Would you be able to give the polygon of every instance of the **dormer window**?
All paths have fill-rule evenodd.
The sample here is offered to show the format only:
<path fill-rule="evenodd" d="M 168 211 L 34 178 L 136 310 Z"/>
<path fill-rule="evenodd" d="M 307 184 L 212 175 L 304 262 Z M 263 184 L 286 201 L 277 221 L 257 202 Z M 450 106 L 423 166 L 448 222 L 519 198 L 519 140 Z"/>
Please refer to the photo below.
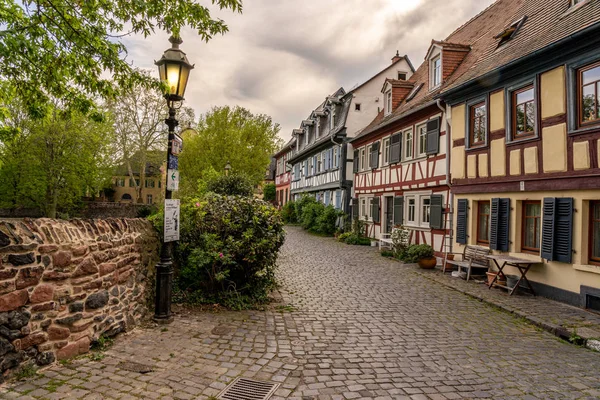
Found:
<path fill-rule="evenodd" d="M 392 109 L 392 94 L 391 90 L 390 90 L 385 93 L 385 115 L 387 115 L 391 113 Z"/>
<path fill-rule="evenodd" d="M 430 63 L 431 79 L 431 88 L 434 88 L 440 85 L 442 81 L 442 68 L 441 55 L 438 55 L 432 59 Z"/>
<path fill-rule="evenodd" d="M 407 74 L 406 72 L 402 72 L 398 71 L 398 78 L 396 79 L 401 80 L 406 80 L 407 78 Z"/>
<path fill-rule="evenodd" d="M 319 137 L 320 133 L 320 117 L 317 116 L 315 127 L 316 138 L 317 137 Z"/>
<path fill-rule="evenodd" d="M 422 87 L 423 85 L 423 83 L 422 83 L 417 86 L 415 86 L 406 98 L 406 102 L 407 102 L 413 99 Z"/>
<path fill-rule="evenodd" d="M 336 116 L 335 111 L 335 107 L 336 106 L 332 105 L 330 113 L 330 130 L 333 130 L 335 126 L 335 118 Z"/>
<path fill-rule="evenodd" d="M 499 47 L 514 38 L 519 30 L 525 22 L 527 20 L 527 16 L 523 16 L 522 18 L 514 22 L 508 27 L 494 37 L 496 39 L 500 39 L 498 46 Z"/>

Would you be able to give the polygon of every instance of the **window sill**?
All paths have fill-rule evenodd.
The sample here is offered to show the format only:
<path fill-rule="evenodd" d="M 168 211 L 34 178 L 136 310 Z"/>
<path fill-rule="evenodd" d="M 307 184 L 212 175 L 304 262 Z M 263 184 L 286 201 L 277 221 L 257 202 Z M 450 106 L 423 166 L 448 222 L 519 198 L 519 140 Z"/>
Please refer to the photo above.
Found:
<path fill-rule="evenodd" d="M 541 136 L 535 136 L 531 137 L 526 137 L 524 138 L 507 141 L 506 144 L 507 147 L 512 146 L 514 146 L 526 143 L 535 142 L 541 140 Z"/>
<path fill-rule="evenodd" d="M 487 141 L 485 144 L 483 144 L 475 146 L 465 146 L 465 150 L 466 152 L 473 151 L 478 151 L 485 150 L 489 148 Z"/>
<path fill-rule="evenodd" d="M 578 270 L 576 271 L 588 272 L 598 274 L 600 274 L 600 266 L 596 265 L 579 265 L 573 264 L 573 269 Z"/>
<path fill-rule="evenodd" d="M 592 125 L 589 125 L 584 127 L 580 127 L 574 130 L 570 130 L 567 132 L 569 136 L 575 136 L 592 133 L 600 133 L 600 123 Z"/>
<path fill-rule="evenodd" d="M 403 227 L 408 228 L 415 230 L 426 231 L 430 231 L 431 229 L 431 228 L 427 226 L 413 225 L 412 225 L 408 223 Z"/>

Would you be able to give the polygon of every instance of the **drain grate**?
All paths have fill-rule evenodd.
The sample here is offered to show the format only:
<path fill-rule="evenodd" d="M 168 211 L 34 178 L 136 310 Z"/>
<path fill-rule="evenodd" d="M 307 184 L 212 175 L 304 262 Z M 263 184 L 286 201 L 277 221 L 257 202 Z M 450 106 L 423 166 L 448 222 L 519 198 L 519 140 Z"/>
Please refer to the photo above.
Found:
<path fill-rule="evenodd" d="M 218 326 L 214 328 L 213 328 L 211 332 L 214 335 L 220 335 L 218 336 L 224 335 L 228 335 L 231 331 L 232 330 L 228 327 L 224 326 Z"/>
<path fill-rule="evenodd" d="M 134 372 L 143 374 L 148 373 L 153 371 L 153 368 L 149 366 L 142 364 L 134 362 L 130 362 L 124 361 L 125 362 L 121 362 L 116 366 L 120 369 L 132 372 Z"/>
<path fill-rule="evenodd" d="M 229 400 L 266 400 L 270 398 L 280 385 L 277 383 L 265 382 L 244 378 L 237 378 L 226 388 L 219 394 L 218 399 Z"/>

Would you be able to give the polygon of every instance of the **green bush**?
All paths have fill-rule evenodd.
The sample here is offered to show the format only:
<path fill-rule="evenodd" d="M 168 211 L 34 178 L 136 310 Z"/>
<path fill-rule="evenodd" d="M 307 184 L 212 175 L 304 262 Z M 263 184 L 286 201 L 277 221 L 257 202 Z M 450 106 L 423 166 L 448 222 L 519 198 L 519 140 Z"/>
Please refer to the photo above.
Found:
<path fill-rule="evenodd" d="M 384 257 L 394 257 L 395 255 L 394 251 L 388 250 L 383 250 L 379 253 Z"/>
<path fill-rule="evenodd" d="M 340 214 L 331 204 L 323 209 L 321 214 L 317 218 L 316 222 L 315 231 L 322 234 L 331 236 L 335 233 L 336 229 L 336 225 L 337 219 Z"/>
<path fill-rule="evenodd" d="M 420 259 L 432 257 L 434 254 L 434 250 L 430 245 L 424 244 L 418 245 L 413 245 L 409 247 L 406 253 L 406 256 L 402 258 L 403 261 L 411 263 L 417 263 Z"/>
<path fill-rule="evenodd" d="M 315 201 L 314 203 L 310 203 L 303 207 L 302 212 L 302 217 L 301 222 L 303 229 L 311 231 L 316 232 L 318 218 L 323 214 L 325 207 L 322 203 Z"/>
<path fill-rule="evenodd" d="M 347 232 L 340 234 L 337 238 L 339 242 L 341 242 L 345 243 L 348 238 L 354 234 L 351 232 Z"/>
<path fill-rule="evenodd" d="M 272 183 L 268 183 L 264 185 L 263 190 L 263 199 L 266 201 L 270 202 L 274 202 L 277 200 L 276 197 L 276 185 Z"/>
<path fill-rule="evenodd" d="M 309 205 L 318 203 L 316 199 L 312 196 L 307 195 L 303 195 L 301 198 L 294 203 L 296 213 L 298 220 L 299 223 L 302 223 L 303 215 L 303 209 Z"/>
<path fill-rule="evenodd" d="M 254 193 L 253 186 L 249 178 L 244 175 L 238 174 L 232 174 L 230 175 L 221 175 L 210 177 L 205 183 L 205 191 L 227 196 L 237 196 L 252 197 Z"/>
<path fill-rule="evenodd" d="M 290 224 L 294 224 L 298 223 L 298 217 L 296 213 L 296 206 L 294 202 L 290 201 L 285 204 L 281 209 L 281 213 L 284 223 Z"/>
<path fill-rule="evenodd" d="M 359 236 L 353 233 L 352 233 L 346 238 L 345 243 L 351 245 L 355 245 L 370 246 L 371 242 L 371 238 Z"/>
<path fill-rule="evenodd" d="M 284 241 L 283 223 L 279 212 L 269 203 L 253 198 L 238 196 L 226 196 L 210 193 L 203 197 L 185 202 L 181 209 L 181 238 L 175 252 L 176 274 L 176 286 L 181 293 L 176 293 L 180 299 L 194 299 L 198 302 L 219 303 L 234 309 L 246 308 L 254 304 L 266 301 L 268 293 L 275 285 L 274 274 L 278 252 Z M 162 224 L 162 217 L 154 217 L 153 220 L 159 228 Z"/>

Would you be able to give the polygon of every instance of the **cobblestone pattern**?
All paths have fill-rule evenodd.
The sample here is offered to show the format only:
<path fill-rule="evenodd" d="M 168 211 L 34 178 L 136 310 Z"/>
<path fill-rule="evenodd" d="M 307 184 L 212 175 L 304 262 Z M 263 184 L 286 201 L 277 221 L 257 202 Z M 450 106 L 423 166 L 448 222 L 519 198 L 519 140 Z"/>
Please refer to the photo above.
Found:
<path fill-rule="evenodd" d="M 177 315 L 175 322 L 166 328 L 149 327 L 121 336 L 102 361 L 76 360 L 70 365 L 52 367 L 37 377 L 6 388 L 1 398 L 170 399 L 203 399 L 216 395 L 237 376 L 281 382 L 273 400 L 334 399 L 453 399 L 466 398 L 545 399 L 574 398 L 595 399 L 600 397 L 600 354 L 565 343 L 508 314 L 416 274 L 412 268 L 383 258 L 374 249 L 348 246 L 331 240 L 308 235 L 295 228 L 289 228 L 281 260 L 283 303 L 274 310 L 214 313 L 186 310 Z M 152 366 L 155 371 L 145 374 L 124 371 L 117 366 L 122 361 L 133 361 Z"/>

